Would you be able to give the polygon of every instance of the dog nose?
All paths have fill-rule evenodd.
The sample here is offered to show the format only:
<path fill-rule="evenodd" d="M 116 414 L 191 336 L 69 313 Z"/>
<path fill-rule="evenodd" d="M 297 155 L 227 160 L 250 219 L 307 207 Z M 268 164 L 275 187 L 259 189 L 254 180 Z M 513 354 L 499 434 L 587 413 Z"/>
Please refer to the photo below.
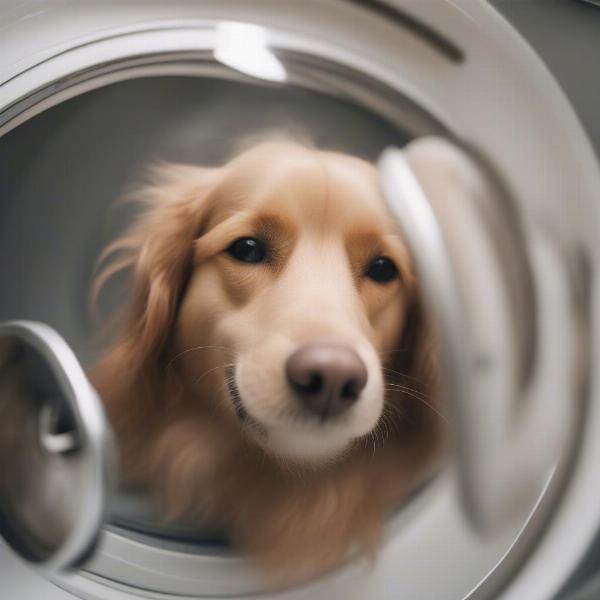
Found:
<path fill-rule="evenodd" d="M 285 369 L 288 381 L 292 388 L 296 390 L 304 408 L 317 415 L 323 420 L 340 414 L 355 403 L 367 382 L 367 369 L 363 361 L 353 349 L 344 345 L 320 342 L 303 345 L 288 358 Z"/>

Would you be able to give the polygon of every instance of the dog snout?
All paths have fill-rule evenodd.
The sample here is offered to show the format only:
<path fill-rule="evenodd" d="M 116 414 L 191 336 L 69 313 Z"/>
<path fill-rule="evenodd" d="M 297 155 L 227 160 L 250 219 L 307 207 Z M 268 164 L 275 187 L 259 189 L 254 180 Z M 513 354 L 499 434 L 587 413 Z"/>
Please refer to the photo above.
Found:
<path fill-rule="evenodd" d="M 288 359 L 285 367 L 287 379 L 291 387 L 296 391 L 302 405 L 306 410 L 319 416 L 322 420 L 339 415 L 353 405 L 366 385 L 368 376 L 367 367 L 356 351 L 345 345 L 331 343 L 319 342 L 304 345 L 295 351 Z"/>

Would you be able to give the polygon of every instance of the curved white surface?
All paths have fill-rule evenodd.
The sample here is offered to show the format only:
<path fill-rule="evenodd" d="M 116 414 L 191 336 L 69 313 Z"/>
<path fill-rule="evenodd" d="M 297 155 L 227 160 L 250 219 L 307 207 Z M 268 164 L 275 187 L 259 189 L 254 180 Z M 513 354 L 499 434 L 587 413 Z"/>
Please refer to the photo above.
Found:
<path fill-rule="evenodd" d="M 191 29 L 203 19 L 245 20 L 289 31 L 300 41 L 309 36 L 327 55 L 362 67 L 381 79 L 405 91 L 491 159 L 512 190 L 533 217 L 566 224 L 585 239 L 584 245 L 595 265 L 600 259 L 597 237 L 600 203 L 591 210 L 583 204 L 599 194 L 600 180 L 593 155 L 577 121 L 557 85 L 526 45 L 483 0 L 424 2 L 401 0 L 391 2 L 438 28 L 464 48 L 468 59 L 461 65 L 448 60 L 410 32 L 338 0 L 321 1 L 261 0 L 138 2 L 134 0 L 17 2 L 1 2 L 0 106 L 7 106 L 24 94 L 76 68 L 82 68 L 111 55 L 126 52 L 133 38 L 102 42 L 96 49 L 86 45 L 106 37 L 142 30 L 149 40 L 161 27 L 174 26 Z M 469 597 L 470 593 L 501 558 L 519 529 L 518 524 L 496 539 L 476 539 L 464 524 L 450 478 L 439 483 L 440 490 L 423 509 L 402 515 L 373 570 L 360 565 L 338 571 L 329 578 L 276 597 L 291 598 L 446 600 L 487 597 L 499 582 L 493 577 Z M 581 451 L 570 486 L 540 546 L 501 597 L 511 600 L 549 599 L 576 564 L 600 522 L 600 508 L 595 496 L 600 439 L 600 408 L 598 384 L 593 382 L 593 401 L 583 430 Z M 0 551 L 0 590 L 11 600 L 42 598 L 64 600 L 71 596 L 27 570 L 2 547 Z M 88 599 L 121 600 L 143 597 L 161 598 L 160 594 L 131 594 L 78 574 L 60 578 L 59 584 Z M 594 340 L 600 340 L 598 291 L 594 289 Z M 140 577 L 156 590 L 164 583 L 155 569 Z M 195 45 L 192 37 L 172 35 L 171 44 Z M 203 592 L 203 597 L 218 597 L 220 584 Z M 223 577 L 230 579 L 240 574 L 224 565 Z M 591 364 L 598 358 L 595 342 Z M 567 211 L 563 205 L 566 197 L 572 204 Z M 178 597 L 199 597 L 182 591 Z"/>

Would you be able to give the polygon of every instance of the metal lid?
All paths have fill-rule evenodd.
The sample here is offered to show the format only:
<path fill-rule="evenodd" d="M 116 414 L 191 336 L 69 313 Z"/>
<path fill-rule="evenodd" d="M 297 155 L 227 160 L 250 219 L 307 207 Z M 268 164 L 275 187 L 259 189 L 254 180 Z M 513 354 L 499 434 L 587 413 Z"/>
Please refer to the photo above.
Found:
<path fill-rule="evenodd" d="M 49 572 L 77 567 L 91 554 L 96 545 L 104 519 L 114 466 L 112 437 L 99 399 L 70 348 L 56 332 L 43 324 L 31 322 L 11 322 L 0 325 L 0 533 L 13 550 L 40 569 Z"/>

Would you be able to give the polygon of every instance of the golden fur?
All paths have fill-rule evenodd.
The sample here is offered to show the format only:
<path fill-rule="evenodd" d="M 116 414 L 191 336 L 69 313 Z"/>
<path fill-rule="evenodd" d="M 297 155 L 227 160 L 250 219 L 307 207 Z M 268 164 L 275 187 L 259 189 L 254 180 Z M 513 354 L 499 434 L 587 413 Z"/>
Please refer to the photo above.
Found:
<path fill-rule="evenodd" d="M 296 578 L 318 574 L 337 564 L 354 544 L 371 553 L 377 546 L 386 516 L 421 476 L 436 446 L 440 420 L 429 399 L 434 368 L 409 256 L 380 195 L 374 166 L 357 158 L 282 141 L 257 144 L 220 168 L 168 165 L 155 169 L 152 181 L 136 195 L 146 205 L 139 220 L 106 252 L 107 265 L 97 282 L 99 286 L 115 271 L 132 266 L 133 277 L 128 319 L 119 338 L 94 371 L 93 380 L 104 401 L 120 442 L 125 480 L 149 486 L 169 518 L 190 517 L 224 524 L 235 543 L 277 578 Z M 298 344 L 326 336 L 349 344 L 359 352 L 368 367 L 369 383 L 348 416 L 330 425 L 305 421 L 292 412 L 293 394 L 286 386 L 282 362 Z M 270 247 L 270 260 L 263 264 L 239 264 L 224 251 L 240 236 L 257 236 Z M 384 254 L 394 260 L 401 277 L 381 285 L 363 277 L 368 262 Z M 238 421 L 228 387 L 232 368 L 243 401 L 256 426 Z"/>

